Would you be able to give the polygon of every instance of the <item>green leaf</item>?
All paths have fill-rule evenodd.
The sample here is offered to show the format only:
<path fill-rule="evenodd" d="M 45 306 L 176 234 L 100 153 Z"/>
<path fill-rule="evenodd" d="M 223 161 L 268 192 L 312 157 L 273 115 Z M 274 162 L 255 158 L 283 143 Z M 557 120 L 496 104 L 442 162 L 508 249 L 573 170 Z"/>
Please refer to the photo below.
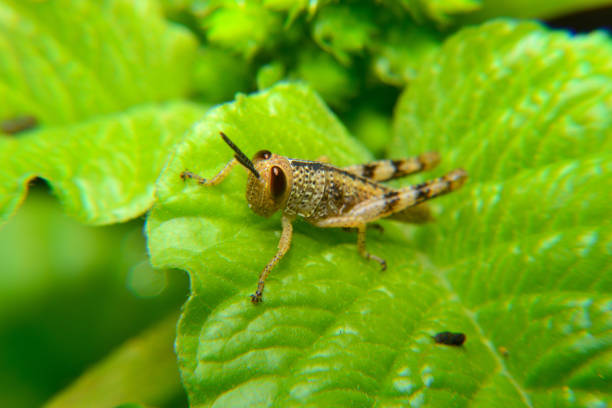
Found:
<path fill-rule="evenodd" d="M 408 89 L 399 102 L 394 153 L 403 154 L 434 149 L 441 150 L 445 169 L 460 166 L 468 170 L 471 177 L 469 196 L 449 198 L 455 204 L 446 221 L 423 229 L 416 236 L 421 248 L 439 268 L 439 273 L 492 345 L 510 350 L 502 375 L 513 379 L 535 406 L 589 406 L 610 401 L 612 368 L 610 322 L 612 279 L 609 259 L 611 242 L 608 194 L 611 188 L 612 102 L 612 45 L 609 37 L 599 34 L 572 37 L 562 32 L 550 32 L 532 23 L 516 24 L 502 21 L 463 31 L 446 43 L 441 53 Z"/>
<path fill-rule="evenodd" d="M 143 213 L 152 205 L 154 198 L 154 184 L 174 145 L 182 139 L 184 132 L 206 111 L 198 105 L 185 103 L 173 103 L 164 105 L 143 106 L 117 114 L 113 114 L 79 124 L 45 128 L 14 139 L 0 139 L 0 160 L 3 164 L 3 170 L 0 174 L 0 221 L 7 219 L 23 200 L 29 179 L 38 176 L 47 180 L 66 208 L 67 212 L 83 222 L 94 224 L 105 224 L 127 220 Z"/>
<path fill-rule="evenodd" d="M 319 52 L 310 48 L 306 48 L 299 54 L 297 67 L 289 74 L 289 78 L 295 80 L 301 80 L 305 82 L 315 90 L 328 104 L 337 109 L 346 109 L 349 104 L 349 99 L 357 95 L 359 87 L 359 82 L 354 72 L 338 63 L 333 57 L 328 54 Z"/>
<path fill-rule="evenodd" d="M 384 4 L 391 8 L 398 8 L 409 12 L 415 20 L 420 21 L 428 19 L 442 26 L 448 25 L 454 21 L 457 15 L 468 13 L 477 10 L 481 7 L 481 0 L 383 0 Z"/>
<path fill-rule="evenodd" d="M 242 81 L 234 74 L 245 67 L 259 68 L 256 81 L 259 89 L 264 89 L 282 79 L 301 80 L 309 84 L 337 111 L 347 112 L 360 103 L 355 97 L 363 90 L 373 95 L 383 95 L 367 99 L 371 106 L 383 105 L 388 110 L 390 100 L 395 100 L 395 93 L 387 85 L 402 87 L 416 76 L 417 71 L 427 58 L 439 48 L 443 35 L 430 26 L 417 26 L 402 5 L 395 1 L 380 4 L 360 3 L 332 4 L 328 1 L 290 2 L 283 0 L 237 2 L 233 0 L 220 0 L 211 2 L 195 1 L 192 8 L 206 31 L 207 40 L 219 51 L 199 60 L 196 79 L 199 91 L 203 94 L 223 94 L 235 90 Z M 250 90 L 243 86 L 240 91 Z"/>
<path fill-rule="evenodd" d="M 312 34 L 315 41 L 321 48 L 330 53 L 340 62 L 345 65 L 349 64 L 351 60 L 350 54 L 360 54 L 370 42 L 372 37 L 377 34 L 377 28 L 373 20 L 373 11 L 371 8 L 345 4 L 325 7 L 317 15 L 312 27 Z"/>
<path fill-rule="evenodd" d="M 0 6 L 0 120 L 27 115 L 33 116 L 42 124 L 66 124 L 101 114 L 116 112 L 136 104 L 161 101 L 181 96 L 187 93 L 191 77 L 190 71 L 196 45 L 195 38 L 186 30 L 165 21 L 159 6 L 155 1 L 145 0 L 137 3 L 127 0 L 83 2 L 60 0 L 45 2 L 36 1 L 6 0 Z"/>
<path fill-rule="evenodd" d="M 373 57 L 373 71 L 382 82 L 392 85 L 400 86 L 405 85 L 415 78 L 419 69 L 428 63 L 427 59 L 437 52 L 442 42 L 442 35 L 430 28 L 416 25 L 412 23 L 405 23 L 391 26 L 386 30 L 382 39 L 373 42 L 371 49 Z"/>
<path fill-rule="evenodd" d="M 257 86 L 258 89 L 261 90 L 268 88 L 272 86 L 283 79 L 285 67 L 279 62 L 274 62 L 263 66 L 258 70 L 256 78 Z"/>
<path fill-rule="evenodd" d="M 45 408 L 66 408 L 87 406 L 93 408 L 116 407 L 131 408 L 145 407 L 142 405 L 130 402 L 136 401 L 151 405 L 167 403 L 177 398 L 183 391 L 181 387 L 176 366 L 176 359 L 172 349 L 172 340 L 175 336 L 177 316 L 173 313 L 143 333 L 120 346 L 104 360 L 90 369 L 72 384 L 45 404 Z"/>
<path fill-rule="evenodd" d="M 385 234 L 369 233 L 368 250 L 386 259 L 390 268 L 384 272 L 357 254 L 354 234 L 315 228 L 297 220 L 291 250 L 271 274 L 261 306 L 249 304 L 259 273 L 275 252 L 280 230 L 279 214 L 266 220 L 251 213 L 244 200 L 245 171 L 237 168 L 222 184 L 211 188 L 181 181 L 180 174 L 185 168 L 209 178 L 220 170 L 233 153 L 217 136 L 223 130 L 249 155 L 261 149 L 310 160 L 326 154 L 337 165 L 362 162 L 370 158 L 308 89 L 285 84 L 210 111 L 180 146 L 158 183 L 158 200 L 148 220 L 149 247 L 154 265 L 178 267 L 189 271 L 193 290 L 178 327 L 177 349 L 183 380 L 193 406 L 364 406 L 604 406 L 612 401 L 611 276 L 609 202 L 612 157 L 609 152 L 612 96 L 612 46 L 609 38 L 600 34 L 573 38 L 530 23 L 518 24 L 504 21 L 462 31 L 450 40 L 410 86 L 397 109 L 394 157 L 437 149 L 444 162 L 429 177 L 462 166 L 472 178 L 463 189 L 433 203 L 438 221 L 426 227 L 404 228 L 384 221 Z M 431 336 L 444 330 L 465 332 L 468 340 L 462 349 L 434 344 Z"/>
<path fill-rule="evenodd" d="M 251 76 L 249 64 L 245 62 L 242 58 L 231 54 L 223 50 L 211 46 L 203 47 L 198 51 L 194 71 L 194 86 L 202 100 L 208 103 L 218 103 L 232 100 L 234 95 L 238 92 L 250 89 Z"/>
<path fill-rule="evenodd" d="M 333 2 L 333 0 L 263 0 L 264 7 L 277 11 L 284 11 L 288 13 L 289 17 L 289 21 L 293 21 L 300 13 L 307 12 L 309 18 L 313 16 L 319 9 L 328 4 Z"/>
<path fill-rule="evenodd" d="M 222 7 L 211 10 L 204 20 L 203 25 L 206 31 L 208 41 L 212 44 L 231 50 L 248 58 L 252 57 L 263 48 L 271 47 L 280 39 L 282 27 L 282 20 L 280 15 L 267 9 L 257 1 L 247 0 L 243 2 L 226 1 L 222 2 Z"/>
<path fill-rule="evenodd" d="M 575 0 L 541 1 L 517 0 L 509 2 L 502 0 L 481 0 L 482 5 L 479 9 L 457 19 L 464 23 L 482 22 L 495 17 L 534 18 L 548 19 L 560 16 L 573 14 L 585 10 L 594 10 L 599 7 L 604 8 L 612 4 L 610 0 Z"/>
<path fill-rule="evenodd" d="M 0 139 L 0 156 L 4 170 L 0 176 L 0 222 L 13 213 L 23 198 L 28 180 L 36 176 L 44 177 L 50 182 L 69 212 L 84 222 L 102 224 L 126 220 L 141 214 L 149 208 L 153 200 L 153 185 L 173 145 L 181 138 L 181 133 L 204 111 L 198 106 L 186 104 L 154 105 L 149 103 L 180 97 L 188 91 L 192 76 L 191 69 L 197 43 L 189 32 L 165 21 L 158 3 L 148 0 L 136 3 L 125 0 L 83 3 L 60 0 L 54 2 L 8 1 L 0 6 L 0 100 L 0 120 L 32 115 L 43 127 L 17 139 Z M 142 106 L 125 111 L 134 105 Z"/>

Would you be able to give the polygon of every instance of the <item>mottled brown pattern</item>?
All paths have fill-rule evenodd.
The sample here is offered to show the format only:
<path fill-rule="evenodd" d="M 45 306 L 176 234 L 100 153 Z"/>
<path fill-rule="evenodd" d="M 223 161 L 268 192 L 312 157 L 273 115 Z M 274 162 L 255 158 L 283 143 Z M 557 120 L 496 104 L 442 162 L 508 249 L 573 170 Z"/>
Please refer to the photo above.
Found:
<path fill-rule="evenodd" d="M 348 213 L 356 204 L 374 195 L 384 194 L 389 188 L 325 163 L 309 161 L 289 159 L 292 168 L 293 184 L 284 212 L 293 215 L 300 215 L 310 222 L 315 222 L 323 219 Z"/>

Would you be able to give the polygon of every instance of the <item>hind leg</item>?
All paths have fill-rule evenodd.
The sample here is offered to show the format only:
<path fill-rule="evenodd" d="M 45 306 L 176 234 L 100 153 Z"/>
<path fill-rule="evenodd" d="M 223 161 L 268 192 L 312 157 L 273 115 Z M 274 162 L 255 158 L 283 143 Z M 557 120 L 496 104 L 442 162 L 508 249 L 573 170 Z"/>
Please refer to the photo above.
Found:
<path fill-rule="evenodd" d="M 402 159 L 392 160 L 388 159 L 375 161 L 364 164 L 348 166 L 342 169 L 346 171 L 375 181 L 385 181 L 403 177 L 412 174 L 431 169 L 435 167 L 440 162 L 439 154 L 435 152 L 428 152 L 418 156 Z"/>
<path fill-rule="evenodd" d="M 441 177 L 413 186 L 405 187 L 398 190 L 393 190 L 385 194 L 371 198 L 358 204 L 347 213 L 341 216 L 322 219 L 313 223 L 318 227 L 328 228 L 335 227 L 346 227 L 357 228 L 361 225 L 384 218 L 431 199 L 442 195 L 447 194 L 460 188 L 467 179 L 467 173 L 461 169 L 457 169 Z"/>
<path fill-rule="evenodd" d="M 436 197 L 453 191 L 461 187 L 467 178 L 467 173 L 461 169 L 457 169 L 439 178 L 417 185 L 391 191 L 383 195 L 374 197 L 359 204 L 352 208 L 348 213 L 341 216 L 323 219 L 313 223 L 317 227 L 333 227 L 358 228 L 358 251 L 364 258 L 376 260 L 385 271 L 386 267 L 385 260 L 368 252 L 365 246 L 366 223 L 400 212 Z"/>
<path fill-rule="evenodd" d="M 313 224 L 319 227 L 351 227 L 356 228 L 363 224 L 384 218 L 434 198 L 456 190 L 462 186 L 467 179 L 467 173 L 461 169 L 457 169 L 439 178 L 416 185 L 407 187 L 397 190 L 393 190 L 385 194 L 377 196 L 356 205 L 346 214 L 340 216 L 319 220 Z"/>

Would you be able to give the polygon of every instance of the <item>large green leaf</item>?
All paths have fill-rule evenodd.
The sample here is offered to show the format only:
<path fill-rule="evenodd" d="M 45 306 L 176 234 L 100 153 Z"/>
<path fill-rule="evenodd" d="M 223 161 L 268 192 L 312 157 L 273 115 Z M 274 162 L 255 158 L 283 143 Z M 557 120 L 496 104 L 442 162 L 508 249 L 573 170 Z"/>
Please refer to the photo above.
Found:
<path fill-rule="evenodd" d="M 185 29 L 166 23 L 157 2 L 149 0 L 134 2 L 126 0 L 85 1 L 58 0 L 45 2 L 30 0 L 4 0 L 0 5 L 0 109 L 0 120 L 26 115 L 34 116 L 41 124 L 58 124 L 69 123 L 96 115 L 119 111 L 138 103 L 160 101 L 185 95 L 191 78 L 191 66 L 196 45 L 195 38 Z"/>
<path fill-rule="evenodd" d="M 154 197 L 154 183 L 174 145 L 181 140 L 183 133 L 206 111 L 198 105 L 185 103 L 174 103 L 163 105 L 142 106 L 122 113 L 109 115 L 78 124 L 45 128 L 14 139 L 0 139 L 0 160 L 3 164 L 3 170 L 0 174 L 0 222 L 13 213 L 25 195 L 28 181 L 36 175 L 49 181 L 53 189 L 65 206 L 67 212 L 86 223 L 105 224 L 126 220 L 144 213 L 152 204 Z"/>
<path fill-rule="evenodd" d="M 429 67 L 411 85 L 397 110 L 394 157 L 435 148 L 442 153 L 443 163 L 435 175 L 455 167 L 465 167 L 472 179 L 462 190 L 436 202 L 437 222 L 425 227 L 401 229 L 387 222 L 385 234 L 369 233 L 368 249 L 387 259 L 390 268 L 382 274 L 377 265 L 359 258 L 352 235 L 341 231 L 317 229 L 298 220 L 291 249 L 269 278 L 263 304 L 254 307 L 249 300 L 259 272 L 275 251 L 280 229 L 279 216 L 264 220 L 250 212 L 244 200 L 245 170 L 237 169 L 221 184 L 211 188 L 183 182 L 178 175 L 186 168 L 210 178 L 233 154 L 217 135 L 223 130 L 249 155 L 264 148 L 289 156 L 313 159 L 323 154 L 341 166 L 370 158 L 308 89 L 284 85 L 212 110 L 187 137 L 158 183 L 158 200 L 148 220 L 149 247 L 154 265 L 179 267 L 190 271 L 192 293 L 180 321 L 177 348 L 183 379 L 193 406 L 478 406 L 602 406 L 611 401 L 612 343 L 609 199 L 610 183 L 610 112 L 612 92 L 610 39 L 602 35 L 572 38 L 562 33 L 552 33 L 536 25 L 499 22 L 461 32 L 445 45 Z M 461 349 L 436 345 L 430 337 L 442 329 L 466 332 L 468 341 Z"/>
<path fill-rule="evenodd" d="M 597 406 L 596 401 L 610 401 L 612 366 L 611 241 L 609 192 L 610 188 L 612 130 L 612 45 L 609 38 L 601 34 L 571 38 L 564 32 L 548 32 L 536 24 L 496 22 L 479 29 L 468 29 L 451 39 L 434 63 L 421 71 L 419 80 L 404 94 L 397 110 L 395 153 L 437 149 L 443 152 L 447 167 L 464 166 L 471 174 L 469 196 L 450 198 L 455 204 L 446 221 L 423 229 L 416 235 L 421 249 L 427 253 L 448 288 L 456 296 L 490 345 L 511 350 L 492 382 L 508 376 L 534 406 L 562 405 Z"/>
<path fill-rule="evenodd" d="M 159 4 L 151 0 L 137 2 L 114 0 L 95 2 L 79 2 L 64 0 L 50 2 L 6 0 L 0 6 L 0 121 L 27 116 L 34 117 L 40 126 L 38 130 L 16 138 L 0 137 L 0 222 L 12 214 L 23 199 L 28 181 L 35 176 L 46 177 L 71 214 L 88 223 L 101 224 L 122 221 L 140 215 L 149 208 L 153 200 L 153 185 L 174 144 L 180 140 L 183 132 L 205 111 L 200 107 L 184 103 L 152 104 L 156 102 L 179 98 L 188 92 L 197 42 L 188 31 L 164 20 Z"/>

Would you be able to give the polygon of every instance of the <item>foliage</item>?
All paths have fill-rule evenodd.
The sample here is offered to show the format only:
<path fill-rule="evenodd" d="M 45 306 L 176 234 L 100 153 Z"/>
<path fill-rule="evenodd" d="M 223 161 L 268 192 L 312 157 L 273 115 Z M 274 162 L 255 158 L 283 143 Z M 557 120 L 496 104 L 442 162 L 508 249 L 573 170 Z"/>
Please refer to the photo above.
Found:
<path fill-rule="evenodd" d="M 152 329 L 117 349 L 50 402 L 50 406 L 181 405 L 181 395 L 169 343 L 181 288 L 159 296 L 166 274 L 148 267 L 140 236 L 143 214 L 153 206 L 146 227 L 151 260 L 155 266 L 184 268 L 191 278 L 191 295 L 180 316 L 176 346 L 182 379 L 192 406 L 604 406 L 611 403 L 611 292 L 609 203 L 612 90 L 612 44 L 608 35 L 571 36 L 530 22 L 499 20 L 464 29 L 461 25 L 500 16 L 549 17 L 606 1 L 509 2 L 465 0 L 301 1 L 271 0 L 106 0 L 97 2 L 0 0 L 0 8 L 0 182 L 0 260 L 0 343 L 6 357 L 0 360 L 0 380 L 11 393 L 0 392 L 0 406 L 36 406 L 127 337 L 158 320 Z M 384 233 L 368 232 L 368 248 L 389 261 L 386 273 L 357 255 L 354 234 L 296 223 L 292 250 L 271 274 L 262 306 L 248 303 L 259 271 L 275 251 L 280 228 L 278 215 L 266 220 L 251 213 L 244 201 L 244 171 L 237 168 L 223 184 L 207 189 L 179 178 L 185 168 L 210 177 L 233 155 L 217 134 L 223 130 L 249 155 L 264 148 L 293 157 L 314 159 L 324 154 L 340 165 L 437 149 L 444 160 L 437 170 L 394 185 L 422 180 L 462 166 L 471 177 L 462 190 L 432 203 L 438 221 L 418 228 L 383 221 Z M 66 219 L 37 189 L 13 219 L 33 178 L 44 178 L 68 214 L 86 224 L 132 223 L 92 230 Z M 430 336 L 445 330 L 466 332 L 468 341 L 461 349 L 435 345 Z M 8 127 L 26 117 L 35 118 L 36 128 L 6 135 Z M 51 367 L 54 375 L 34 375 L 41 365 Z"/>
<path fill-rule="evenodd" d="M 146 275 L 136 273 L 148 265 L 142 222 L 134 221 L 101 228 L 88 227 L 68 217 L 56 199 L 39 187 L 35 187 L 19 212 L 0 228 L 0 347 L 3 351 L 0 355 L 0 407 L 39 407 L 51 394 L 64 387 L 88 367 L 93 365 L 125 340 L 161 319 L 170 311 L 177 311 L 184 300 L 188 284 L 183 275 L 162 270 Z M 120 369 L 134 363 L 134 352 L 131 359 L 124 359 L 123 366 L 114 365 L 106 373 L 107 381 L 86 382 L 87 392 L 82 399 L 76 399 L 75 406 L 95 406 L 92 396 L 98 388 L 110 381 L 114 385 L 103 390 L 110 399 L 117 396 L 116 378 L 122 375 Z M 148 362 L 155 361 L 155 367 L 173 368 L 168 362 L 177 360 L 172 350 L 173 333 L 168 330 L 167 340 L 158 347 L 151 348 L 148 353 L 157 352 Z M 161 381 L 145 374 L 160 373 L 157 369 L 148 368 L 138 374 L 138 378 L 153 383 Z M 141 399 L 148 402 L 167 401 L 157 391 Z M 175 368 L 164 375 L 168 385 L 175 384 L 178 373 Z M 133 397 L 143 396 L 131 386 L 133 379 L 123 389 Z M 168 387 L 158 385 L 157 389 L 162 393 Z M 176 399 L 176 385 L 171 395 Z"/>
<path fill-rule="evenodd" d="M 70 213 L 88 223 L 103 224 L 127 220 L 144 213 L 153 201 L 153 184 L 171 148 L 195 119 L 203 113 L 203 109 L 187 102 L 159 105 L 153 103 L 179 97 L 186 93 L 197 43 L 188 30 L 167 24 L 154 2 L 144 2 L 139 9 L 124 1 L 77 4 L 64 0 L 56 2 L 3 2 L 0 14 L 0 99 L 5 101 L 0 107 L 0 119 L 33 115 L 41 126 L 25 136 L 14 139 L 0 138 L 0 159 L 4 165 L 0 177 L 0 220 L 5 220 L 23 199 L 28 181 L 37 175 L 48 179 Z M 87 18 L 88 24 L 78 23 Z"/>
<path fill-rule="evenodd" d="M 231 153 L 217 136 L 222 130 L 248 153 L 264 148 L 293 157 L 315 158 L 326 153 L 339 166 L 368 159 L 312 93 L 304 88 L 281 84 L 267 92 L 214 109 L 190 133 L 159 181 L 158 200 L 148 221 L 149 243 L 153 264 L 189 270 L 193 290 L 180 324 L 177 350 L 185 383 L 193 406 L 222 405 L 299 406 L 387 406 L 423 402 L 441 406 L 589 405 L 593 400 L 605 401 L 603 380 L 609 376 L 610 312 L 609 220 L 602 223 L 607 214 L 610 164 L 609 109 L 612 103 L 612 48 L 601 34 L 572 40 L 564 34 L 549 33 L 537 25 L 500 22 L 465 31 L 449 40 L 428 69 L 424 69 L 400 101 L 396 114 L 396 153 L 440 149 L 445 160 L 442 170 L 463 166 L 471 173 L 471 184 L 442 202 L 443 210 L 437 222 L 412 236 L 396 231 L 370 240 L 371 251 L 386 257 L 391 269 L 383 274 L 358 256 L 351 236 L 298 224 L 292 250 L 272 275 L 262 307 L 248 305 L 257 272 L 273 254 L 279 227 L 278 216 L 266 221 L 251 213 L 243 201 L 244 175 L 233 175 L 219 187 L 206 188 L 183 182 L 178 175 L 186 168 L 206 176 L 217 173 Z M 463 351 L 439 348 L 430 337 L 450 327 L 467 333 L 468 343 Z M 499 347 L 508 349 L 507 362 Z M 202 163 L 204 154 L 216 158 Z M 540 197 L 534 212 L 533 196 Z"/>

